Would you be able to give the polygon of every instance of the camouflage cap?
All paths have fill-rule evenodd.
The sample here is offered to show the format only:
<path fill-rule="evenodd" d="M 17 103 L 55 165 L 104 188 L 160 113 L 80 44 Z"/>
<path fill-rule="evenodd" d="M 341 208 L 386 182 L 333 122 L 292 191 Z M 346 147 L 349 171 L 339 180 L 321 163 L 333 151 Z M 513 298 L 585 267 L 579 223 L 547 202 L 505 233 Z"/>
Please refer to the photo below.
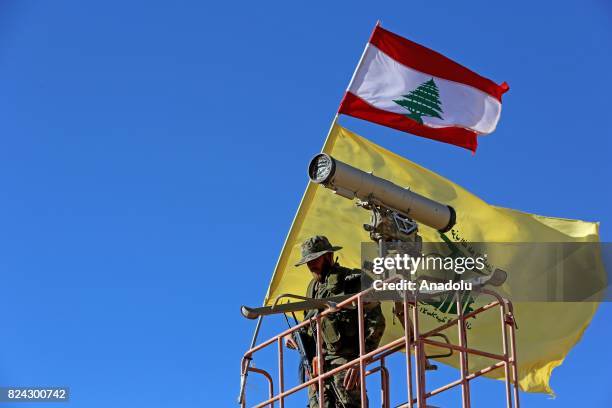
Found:
<path fill-rule="evenodd" d="M 301 246 L 301 250 L 302 258 L 294 265 L 297 266 L 302 265 L 323 255 L 327 253 L 333 252 L 343 248 L 338 246 L 332 246 L 327 238 L 327 237 L 318 235 L 310 238 L 304 241 Z"/>

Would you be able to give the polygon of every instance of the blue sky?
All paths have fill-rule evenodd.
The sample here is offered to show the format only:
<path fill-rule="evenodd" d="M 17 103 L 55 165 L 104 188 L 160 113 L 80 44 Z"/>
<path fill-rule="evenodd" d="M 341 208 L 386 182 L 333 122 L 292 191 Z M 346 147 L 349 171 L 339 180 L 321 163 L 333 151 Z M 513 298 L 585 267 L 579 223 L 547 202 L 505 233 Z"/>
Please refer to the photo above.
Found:
<path fill-rule="evenodd" d="M 306 183 L 306 163 L 321 147 L 336 108 L 376 19 L 389 29 L 447 55 L 497 82 L 507 81 L 512 89 L 505 95 L 501 121 L 495 134 L 481 138 L 478 154 L 344 117 L 342 125 L 460 184 L 492 204 L 547 215 L 601 222 L 601 241 L 611 241 L 611 130 L 609 97 L 612 93 L 612 7 L 606 1 L 338 2 L 148 2 L 4 1 L 0 5 L 0 248 L 2 331 L 0 338 L 0 385 L 68 385 L 74 407 L 232 407 L 238 390 L 240 357 L 247 348 L 254 325 L 239 316 L 239 304 L 259 304 Z M 558 398 L 523 394 L 523 407 L 573 407 L 586 400 L 595 407 L 612 405 L 608 374 L 611 307 L 603 304 L 583 338 L 551 378 Z M 500 382 L 480 381 L 475 406 L 502 406 Z M 264 326 L 264 336 L 283 326 L 279 318 Z M 443 368 L 435 381 L 452 379 L 457 374 Z M 249 390 L 256 394 L 264 388 L 260 383 Z M 458 406 L 443 399 L 440 406 Z"/>

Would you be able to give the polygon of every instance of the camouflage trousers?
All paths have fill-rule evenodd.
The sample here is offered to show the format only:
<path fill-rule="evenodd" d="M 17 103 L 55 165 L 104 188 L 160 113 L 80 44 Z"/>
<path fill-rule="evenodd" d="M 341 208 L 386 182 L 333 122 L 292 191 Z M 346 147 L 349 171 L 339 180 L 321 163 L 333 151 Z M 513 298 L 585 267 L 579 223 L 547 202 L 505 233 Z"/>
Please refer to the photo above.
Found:
<path fill-rule="evenodd" d="M 344 370 L 331 377 L 326 379 L 324 387 L 324 408 L 362 408 L 360 394 L 360 387 L 358 386 L 350 390 L 346 390 L 343 384 L 346 370 Z M 351 361 L 343 357 L 337 357 L 332 360 L 325 362 L 325 372 Z M 315 392 L 316 388 L 310 387 L 308 389 L 309 402 L 308 407 L 313 408 L 320 408 L 318 399 Z"/>

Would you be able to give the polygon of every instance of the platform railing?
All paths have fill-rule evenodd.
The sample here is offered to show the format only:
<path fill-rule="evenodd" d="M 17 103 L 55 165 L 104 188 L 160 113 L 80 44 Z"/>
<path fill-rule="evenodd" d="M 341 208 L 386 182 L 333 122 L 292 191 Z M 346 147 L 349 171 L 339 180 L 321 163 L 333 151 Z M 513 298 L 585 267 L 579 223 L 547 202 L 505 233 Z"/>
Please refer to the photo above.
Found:
<path fill-rule="evenodd" d="M 365 297 L 372 294 L 371 288 L 357 294 L 278 334 L 248 350 L 242 358 L 242 374 L 248 371 L 263 375 L 268 381 L 269 394 L 267 400 L 257 403 L 254 408 L 278 406 L 284 408 L 287 397 L 314 384 L 318 390 L 319 406 L 324 406 L 325 400 L 324 384 L 326 379 L 351 367 L 359 367 L 361 401 L 367 401 L 366 386 L 366 377 L 377 372 L 381 373 L 381 407 L 390 408 L 390 374 L 385 365 L 385 358 L 402 350 L 410 350 L 414 355 L 414 367 L 409 352 L 405 352 L 406 366 L 407 402 L 398 407 L 426 408 L 428 399 L 454 387 L 460 386 L 462 390 L 462 408 L 471 407 L 470 381 L 503 367 L 507 408 L 519 408 L 518 371 L 516 356 L 515 322 L 512 303 L 495 292 L 482 288 L 478 290 L 478 294 L 493 297 L 493 301 L 464 315 L 461 293 L 450 292 L 455 296 L 457 317 L 425 333 L 419 332 L 419 293 L 405 291 L 403 302 L 403 336 L 367 353 L 365 344 L 364 303 L 369 301 Z M 325 371 L 323 348 L 323 341 L 321 337 L 321 321 L 329 315 L 346 308 L 353 308 L 357 307 L 358 322 L 359 354 L 356 358 L 338 367 Z M 313 325 L 316 329 L 316 357 L 318 361 L 319 373 L 313 377 L 289 389 L 285 389 L 284 372 L 284 349 L 283 338 L 308 325 Z M 502 354 L 493 353 L 468 347 L 466 321 L 482 313 L 496 307 L 500 309 Z M 426 381 L 427 357 L 425 353 L 425 344 L 459 353 L 459 368 L 460 378 L 432 391 L 426 391 Z M 277 346 L 278 366 L 278 390 L 275 395 L 273 376 L 263 369 L 250 367 L 248 363 L 259 350 L 275 345 Z M 469 372 L 469 354 L 494 359 L 494 364 L 474 372 Z M 431 337 L 442 336 L 447 339 L 441 332 L 456 325 L 459 344 L 436 341 Z M 246 397 L 240 407 L 246 408 Z M 379 364 L 368 370 L 368 365 Z"/>

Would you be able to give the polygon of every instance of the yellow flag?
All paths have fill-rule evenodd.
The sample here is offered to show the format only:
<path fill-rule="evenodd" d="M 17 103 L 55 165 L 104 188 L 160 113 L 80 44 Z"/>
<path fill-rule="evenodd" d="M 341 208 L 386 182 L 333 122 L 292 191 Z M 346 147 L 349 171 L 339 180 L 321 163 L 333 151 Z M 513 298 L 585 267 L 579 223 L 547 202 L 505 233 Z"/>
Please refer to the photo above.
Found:
<path fill-rule="evenodd" d="M 457 222 L 453 230 L 457 236 L 470 242 L 598 242 L 598 223 L 539 216 L 490 205 L 454 183 L 347 130 L 335 124 L 323 150 L 337 159 L 365 171 L 374 171 L 376 175 L 439 202 L 453 206 L 457 213 Z M 264 302 L 270 305 L 278 295 L 285 293 L 305 294 L 311 276 L 305 266 L 293 267 L 300 257 L 300 243 L 312 235 L 326 235 L 332 243 L 343 247 L 337 254 L 342 265 L 356 268 L 360 267 L 361 243 L 371 241 L 362 224 L 369 222 L 369 212 L 356 206 L 352 201 L 336 195 L 322 186 L 309 183 L 280 256 Z M 549 383 L 552 370 L 561 364 L 569 350 L 580 338 L 598 307 L 597 302 L 522 302 L 515 304 L 515 314 L 519 329 L 517 333 L 517 345 L 520 388 L 528 392 L 552 392 Z M 499 313 L 488 312 L 478 316 L 468 333 L 468 346 L 475 348 L 501 354 L 501 343 Z M 383 307 L 387 322 L 383 343 L 401 337 L 403 328 L 397 323 L 393 324 L 391 305 L 386 302 Z M 503 265 L 508 274 L 532 273 L 517 256 Z M 441 242 L 440 233 L 420 224 L 419 232 L 425 242 Z M 470 372 L 492 364 L 489 359 L 470 356 Z M 421 323 L 424 331 L 441 324 L 424 314 Z M 458 368 L 457 356 L 439 360 Z M 503 369 L 498 369 L 487 375 L 493 378 L 503 378 Z M 449 337 L 457 345 L 456 328 Z M 484 299 L 481 304 L 487 303 L 492 299 Z"/>

